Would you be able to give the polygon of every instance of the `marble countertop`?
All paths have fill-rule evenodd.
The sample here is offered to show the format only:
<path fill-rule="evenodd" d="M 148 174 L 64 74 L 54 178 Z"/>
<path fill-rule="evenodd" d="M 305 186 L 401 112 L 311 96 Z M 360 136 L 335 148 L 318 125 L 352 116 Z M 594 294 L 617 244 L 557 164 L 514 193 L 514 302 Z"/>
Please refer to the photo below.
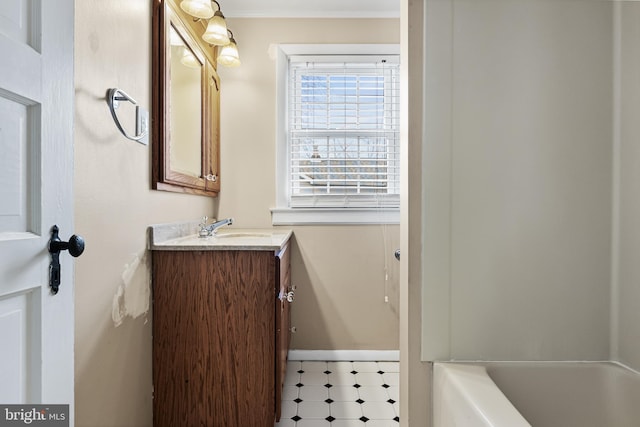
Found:
<path fill-rule="evenodd" d="M 219 229 L 216 235 L 202 238 L 197 235 L 197 223 L 184 223 L 180 224 L 162 224 L 149 227 L 149 249 L 154 250 L 192 251 L 215 250 L 271 250 L 276 251 L 282 248 L 291 236 L 293 231 L 286 229 L 255 229 L 227 227 Z"/>

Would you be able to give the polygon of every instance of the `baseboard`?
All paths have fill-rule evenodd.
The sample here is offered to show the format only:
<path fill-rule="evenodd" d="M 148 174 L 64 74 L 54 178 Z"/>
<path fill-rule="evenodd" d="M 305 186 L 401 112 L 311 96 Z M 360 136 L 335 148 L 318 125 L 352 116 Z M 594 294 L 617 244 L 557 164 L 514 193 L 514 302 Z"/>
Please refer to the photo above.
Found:
<path fill-rule="evenodd" d="M 289 350 L 288 357 L 289 360 L 303 360 L 312 361 L 316 360 L 327 361 L 399 361 L 399 350 Z"/>

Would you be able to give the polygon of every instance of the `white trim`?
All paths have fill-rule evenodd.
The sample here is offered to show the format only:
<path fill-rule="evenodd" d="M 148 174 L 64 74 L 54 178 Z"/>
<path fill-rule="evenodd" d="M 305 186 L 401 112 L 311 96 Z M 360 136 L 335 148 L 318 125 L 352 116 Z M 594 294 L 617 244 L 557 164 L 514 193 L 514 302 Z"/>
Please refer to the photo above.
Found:
<path fill-rule="evenodd" d="M 307 63 L 309 62 L 322 63 L 315 66 L 322 72 L 326 69 L 337 72 L 344 72 L 346 66 L 350 68 L 362 69 L 363 68 L 367 70 L 379 68 L 381 62 L 398 65 L 400 63 L 399 54 L 381 54 L 377 51 L 369 54 L 363 54 L 361 51 L 356 54 L 338 54 L 332 52 L 295 55 L 288 55 L 289 61 L 296 64 L 301 68 Z M 348 55 L 348 60 L 344 59 Z"/>
<path fill-rule="evenodd" d="M 272 225 L 310 225 L 333 224 L 357 224 L 361 225 L 376 224 L 400 224 L 400 213 L 399 208 L 372 208 L 370 209 L 338 208 L 272 208 Z"/>
<path fill-rule="evenodd" d="M 344 18 L 349 19 L 399 19 L 399 12 L 393 11 L 357 11 L 347 12 L 340 10 L 311 10 L 307 11 L 283 10 L 275 10 L 271 9 L 247 11 L 243 10 L 235 10 L 228 12 L 225 5 L 224 15 L 228 18 L 293 18 L 340 19 Z"/>
<path fill-rule="evenodd" d="M 281 44 L 277 46 L 284 55 L 285 64 L 288 56 L 297 55 L 400 55 L 400 48 L 399 44 Z"/>
<path fill-rule="evenodd" d="M 622 69 L 622 5 L 614 2 L 613 9 L 613 98 L 612 171 L 611 251 L 610 284 L 610 334 L 609 357 L 613 360 L 618 360 L 620 348 L 619 340 L 620 326 L 620 313 L 619 309 L 620 303 L 620 252 L 621 230 L 621 163 L 622 147 L 621 124 L 622 117 L 621 113 L 622 87 L 621 75 Z"/>
<path fill-rule="evenodd" d="M 235 0 L 222 4 L 224 15 L 229 18 L 393 18 L 397 19 L 400 15 L 400 2 L 396 0 L 351 0 L 347 1 L 339 0 L 271 0 L 267 1 L 259 0 Z"/>
<path fill-rule="evenodd" d="M 288 360 L 307 361 L 393 361 L 399 361 L 400 354 L 399 350 L 289 350 L 288 356 Z"/>
<path fill-rule="evenodd" d="M 282 142 L 287 140 L 287 110 L 288 106 L 287 95 L 288 61 L 288 55 L 292 54 L 288 46 L 300 46 L 298 45 L 280 45 L 276 52 L 276 115 L 275 119 L 276 127 L 276 157 L 275 161 L 276 165 L 276 181 L 275 185 L 276 193 L 276 206 L 280 207 L 284 207 L 288 205 L 288 187 L 280 184 L 287 181 L 288 167 L 289 157 L 287 144 Z"/>
<path fill-rule="evenodd" d="M 289 57 L 295 55 L 400 55 L 400 44 L 279 44 L 275 50 L 276 66 L 276 207 L 272 209 L 272 225 L 336 224 L 400 224 L 399 208 L 364 208 L 360 209 L 348 208 L 288 208 L 288 186 L 281 184 L 287 181 L 289 155 L 286 142 L 287 136 L 287 81 Z"/>

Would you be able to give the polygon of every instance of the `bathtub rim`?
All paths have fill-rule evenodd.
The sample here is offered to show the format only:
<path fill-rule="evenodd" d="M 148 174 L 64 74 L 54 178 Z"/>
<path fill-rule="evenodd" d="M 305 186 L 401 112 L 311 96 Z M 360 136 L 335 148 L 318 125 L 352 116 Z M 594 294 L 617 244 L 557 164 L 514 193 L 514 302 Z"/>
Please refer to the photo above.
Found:
<path fill-rule="evenodd" d="M 621 362 L 613 360 L 591 361 L 568 361 L 570 360 L 556 361 L 541 360 L 527 361 L 491 360 L 448 360 L 444 361 L 435 361 L 431 362 L 431 378 L 432 378 L 430 390 L 431 394 L 431 399 L 430 403 L 432 407 L 431 414 L 431 425 L 435 427 L 436 400 L 437 396 L 436 389 L 436 370 L 441 366 L 455 365 L 465 367 L 474 367 L 481 368 L 483 373 L 493 385 L 501 394 L 507 402 L 509 407 L 516 411 L 529 426 L 531 425 L 515 406 L 500 387 L 495 382 L 490 373 L 492 367 L 499 369 L 502 367 L 546 367 L 589 367 L 620 370 L 630 374 L 640 376 L 640 372 Z"/>
<path fill-rule="evenodd" d="M 605 365 L 613 365 L 622 368 L 638 375 L 640 375 L 640 371 L 633 368 L 620 361 L 612 360 L 482 360 L 460 359 L 452 359 L 450 360 L 439 360 L 431 361 L 431 371 L 433 374 L 433 367 L 437 364 L 475 364 L 485 366 L 493 364 L 511 364 L 515 365 L 519 364 L 526 365 L 536 364 L 561 365 L 565 364 L 568 365 L 582 364 L 587 365 L 596 365 L 600 364 Z"/>
<path fill-rule="evenodd" d="M 507 425 L 515 427 L 533 427 L 510 401 L 489 375 L 485 366 L 476 363 L 434 362 L 432 368 L 432 404 L 431 425 L 436 426 L 440 420 L 445 426 L 452 422 L 451 416 L 447 416 L 446 408 L 456 407 L 454 418 L 471 416 L 475 420 L 483 419 L 483 427 L 490 427 L 496 425 Z M 436 388 L 443 388 L 443 393 L 436 393 Z"/>

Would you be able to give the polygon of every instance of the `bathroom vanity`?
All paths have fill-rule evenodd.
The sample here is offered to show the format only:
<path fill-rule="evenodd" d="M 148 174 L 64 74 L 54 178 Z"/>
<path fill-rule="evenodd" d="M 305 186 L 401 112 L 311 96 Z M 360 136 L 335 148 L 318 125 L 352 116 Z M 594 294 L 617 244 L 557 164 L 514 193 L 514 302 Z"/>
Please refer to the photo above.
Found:
<path fill-rule="evenodd" d="M 239 230 L 230 228 L 210 237 L 200 238 L 195 235 L 164 240 L 152 237 L 153 263 L 153 340 L 154 426 L 272 426 L 280 413 L 282 386 L 285 373 L 290 331 L 289 310 L 293 296 L 291 292 L 289 230 Z"/>

